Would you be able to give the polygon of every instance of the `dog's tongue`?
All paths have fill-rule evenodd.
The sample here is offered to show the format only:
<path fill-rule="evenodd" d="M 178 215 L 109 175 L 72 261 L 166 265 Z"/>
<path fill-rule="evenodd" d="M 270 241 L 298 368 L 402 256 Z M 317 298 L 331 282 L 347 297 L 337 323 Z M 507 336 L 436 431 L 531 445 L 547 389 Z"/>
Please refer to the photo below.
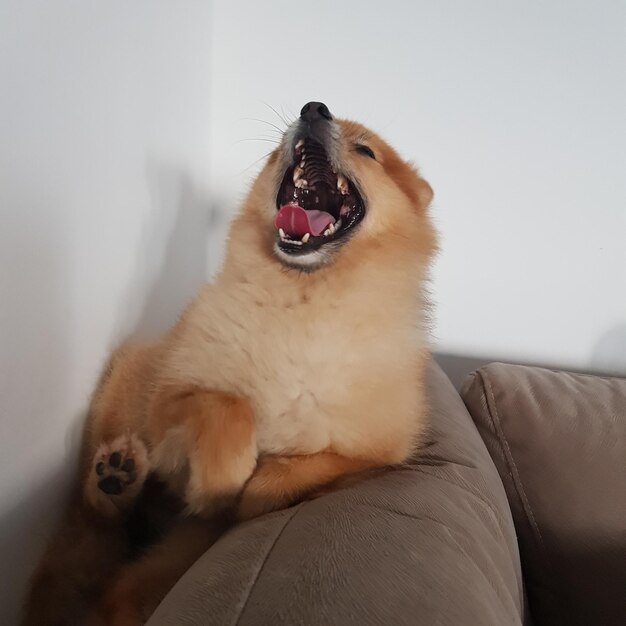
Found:
<path fill-rule="evenodd" d="M 298 205 L 292 203 L 281 206 L 275 219 L 275 224 L 276 228 L 282 228 L 284 232 L 293 238 L 300 238 L 307 233 L 309 233 L 314 236 L 318 236 L 325 231 L 328 227 L 336 221 L 334 217 L 328 212 L 317 210 L 306 210 Z"/>

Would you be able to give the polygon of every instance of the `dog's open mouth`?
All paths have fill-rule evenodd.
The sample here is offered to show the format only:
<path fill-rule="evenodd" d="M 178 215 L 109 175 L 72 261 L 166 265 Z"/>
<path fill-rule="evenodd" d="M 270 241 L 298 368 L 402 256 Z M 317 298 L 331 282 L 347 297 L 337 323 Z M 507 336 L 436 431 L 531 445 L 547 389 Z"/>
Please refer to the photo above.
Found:
<path fill-rule="evenodd" d="M 317 249 L 326 244 L 344 237 L 358 224 L 365 214 L 365 209 L 363 201 L 353 182 L 344 175 L 335 171 L 330 164 L 326 151 L 320 143 L 308 139 L 298 141 L 295 150 L 296 165 L 287 169 L 277 197 L 277 206 L 278 212 L 275 219 L 275 226 L 278 232 L 278 245 L 283 252 L 294 254 L 303 254 Z"/>

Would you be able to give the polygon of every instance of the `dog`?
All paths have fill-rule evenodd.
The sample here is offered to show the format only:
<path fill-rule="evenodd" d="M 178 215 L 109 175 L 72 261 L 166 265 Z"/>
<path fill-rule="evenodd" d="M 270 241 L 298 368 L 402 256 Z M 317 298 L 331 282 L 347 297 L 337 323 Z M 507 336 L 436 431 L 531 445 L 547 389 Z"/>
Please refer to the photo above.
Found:
<path fill-rule="evenodd" d="M 418 447 L 425 428 L 424 370 L 429 356 L 425 324 L 425 283 L 438 240 L 427 210 L 434 194 L 426 181 L 383 140 L 357 122 L 335 118 L 324 103 L 309 101 L 268 158 L 231 225 L 223 269 L 184 312 L 176 325 L 158 342 L 146 345 L 128 343 L 115 352 L 93 396 L 83 447 L 80 488 L 62 526 L 34 576 L 24 624 L 142 624 L 181 574 L 224 531 L 226 510 L 242 521 L 300 502 L 343 477 L 404 462 Z M 140 558 L 129 562 L 126 525 L 149 476 L 155 476 L 179 497 L 185 511 L 163 539 Z"/>

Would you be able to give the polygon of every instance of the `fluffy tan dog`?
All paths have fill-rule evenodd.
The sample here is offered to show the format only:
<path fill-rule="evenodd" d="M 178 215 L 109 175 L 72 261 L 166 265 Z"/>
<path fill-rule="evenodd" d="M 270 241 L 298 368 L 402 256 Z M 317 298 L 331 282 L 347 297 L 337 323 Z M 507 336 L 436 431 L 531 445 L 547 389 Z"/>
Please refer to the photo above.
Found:
<path fill-rule="evenodd" d="M 94 397 L 85 437 L 80 496 L 36 574 L 25 624 L 72 623 L 58 607 L 76 605 L 77 593 L 87 606 L 102 594 L 93 623 L 142 624 L 180 574 L 214 540 L 218 530 L 192 516 L 150 553 L 111 575 L 125 555 L 119 525 L 133 505 L 151 471 L 183 497 L 188 514 L 213 520 L 220 511 L 236 508 L 238 519 L 247 519 L 294 503 L 347 474 L 403 462 L 415 449 L 424 430 L 423 372 L 428 353 L 423 326 L 423 282 L 437 242 L 426 211 L 433 194 L 428 184 L 381 139 L 358 123 L 334 119 L 325 105 L 313 102 L 306 104 L 262 169 L 231 228 L 224 267 L 212 284 L 207 285 L 169 333 L 157 345 L 125 345 L 114 355 Z M 102 549 L 103 538 L 118 548 Z"/>

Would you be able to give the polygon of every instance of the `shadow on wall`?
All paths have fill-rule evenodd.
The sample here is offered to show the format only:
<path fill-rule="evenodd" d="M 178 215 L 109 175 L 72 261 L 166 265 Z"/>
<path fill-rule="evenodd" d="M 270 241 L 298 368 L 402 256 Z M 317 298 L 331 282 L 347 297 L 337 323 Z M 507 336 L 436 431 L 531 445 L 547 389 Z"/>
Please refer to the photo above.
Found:
<path fill-rule="evenodd" d="M 130 336 L 147 339 L 162 333 L 172 324 L 206 279 L 207 269 L 209 229 L 226 229 L 227 220 L 225 214 L 213 208 L 211 202 L 181 169 L 157 165 L 147 170 L 151 207 L 143 229 L 144 235 L 136 255 L 131 277 L 121 277 L 129 286 L 121 301 L 112 333 L 111 348 Z M 2 558 L 3 583 L 0 587 L 0 623 L 15 623 L 26 580 L 30 575 L 47 537 L 59 517 L 70 487 L 76 475 L 79 444 L 85 415 L 66 416 L 60 409 L 55 412 L 60 416 L 58 428 L 66 430 L 66 455 L 54 460 L 39 483 L 20 493 L 18 502 L 0 517 L 0 547 Z M 16 305 L 12 310 L 18 311 L 28 305 L 36 311 L 41 311 L 33 320 L 15 319 L 15 352 L 25 364 L 38 359 L 27 352 L 50 351 L 56 367 L 46 360 L 30 380 L 37 386 L 37 379 L 47 380 L 46 387 L 50 386 L 50 376 L 67 376 L 68 368 L 59 366 L 67 359 L 67 346 L 71 344 L 68 325 L 63 316 L 63 304 L 68 298 L 67 289 L 60 289 L 58 293 L 44 294 L 48 305 L 45 311 L 35 303 L 21 303 L 15 298 Z M 51 250 L 51 264 L 43 258 L 36 271 L 50 273 L 56 266 L 58 250 Z M 62 396 L 67 392 L 70 382 L 64 378 L 51 387 Z M 49 305 L 59 302 L 59 327 L 52 325 L 56 318 L 51 313 Z M 38 420 L 45 412 L 40 405 L 26 409 Z M 24 295 L 24 274 L 14 281 Z M 34 241 L 32 230 L 24 240 Z M 29 378 L 20 372 L 14 372 L 17 378 Z M 60 267 L 59 274 L 64 277 L 66 268 Z M 54 396 L 49 407 L 54 414 Z M 29 447 L 17 441 L 22 450 Z M 47 283 L 52 290 L 53 281 Z M 32 298 L 43 296 L 39 293 Z"/>
<path fill-rule="evenodd" d="M 456 388 L 460 389 L 467 375 L 471 372 L 492 362 L 504 362 L 530 366 L 542 367 L 547 369 L 568 371 L 574 373 L 587 374 L 611 377 L 626 377 L 626 326 L 621 326 L 605 334 L 596 345 L 588 368 L 573 368 L 566 365 L 552 362 L 537 362 L 521 361 L 517 359 L 505 359 L 501 357 L 491 357 L 484 355 L 464 355 L 445 353 L 435 351 L 433 355 L 435 360 L 448 376 Z"/>
<path fill-rule="evenodd" d="M 208 247 L 220 244 L 208 235 L 225 229 L 229 217 L 197 187 L 189 176 L 179 169 L 162 165 L 148 165 L 147 172 L 148 185 L 153 207 L 144 230 L 144 236 L 136 256 L 135 275 L 130 281 L 125 305 L 120 310 L 115 336 L 116 344 L 130 337 L 138 339 L 152 339 L 162 334 L 171 326 L 207 279 L 208 259 L 216 253 Z M 136 321 L 129 328 L 129 310 L 136 314 Z"/>
<path fill-rule="evenodd" d="M 0 307 L 0 439 L 3 443 L 0 464 L 0 561 L 0 624 L 16 624 L 16 607 L 25 581 L 38 554 L 44 527 L 57 517 L 61 508 L 59 484 L 68 485 L 73 467 L 67 467 L 59 457 L 57 465 L 46 467 L 47 476 L 33 488 L 33 477 L 44 463 L 46 442 L 32 435 L 41 431 L 40 420 L 47 420 L 46 428 L 65 428 L 67 421 L 58 419 L 71 386 L 66 365 L 71 353 L 66 304 L 70 295 L 71 265 L 67 254 L 69 229 L 62 212 L 58 215 L 46 209 L 50 205 L 55 206 L 56 198 L 43 198 L 23 180 L 3 181 L 3 196 L 14 201 L 5 204 L 0 249 L 0 279 L 3 303 Z"/>
<path fill-rule="evenodd" d="M 26 582 L 30 577 L 46 540 L 61 514 L 65 503 L 67 486 L 71 484 L 76 474 L 76 463 L 62 463 L 61 458 L 58 464 L 50 470 L 46 478 L 28 492 L 23 494 L 21 501 L 9 511 L 3 513 L 0 525 L 0 546 L 2 582 L 0 589 L 0 624 L 18 624 L 18 613 L 21 609 Z"/>
<path fill-rule="evenodd" d="M 592 367 L 602 371 L 615 372 L 622 376 L 626 376 L 626 322 L 610 329 L 602 335 L 595 345 L 592 351 L 591 360 Z"/>

